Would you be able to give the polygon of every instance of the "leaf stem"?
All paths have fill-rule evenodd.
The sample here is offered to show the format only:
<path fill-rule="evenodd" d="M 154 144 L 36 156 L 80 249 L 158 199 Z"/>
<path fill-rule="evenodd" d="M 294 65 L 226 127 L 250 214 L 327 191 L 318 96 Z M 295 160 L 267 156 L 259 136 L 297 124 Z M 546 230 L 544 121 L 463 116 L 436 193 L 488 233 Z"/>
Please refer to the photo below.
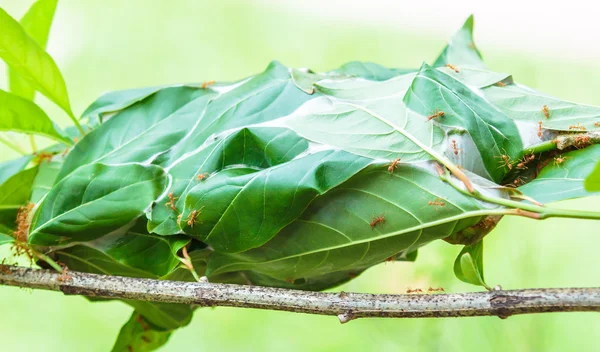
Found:
<path fill-rule="evenodd" d="M 5 145 L 11 149 L 22 155 L 25 155 L 28 154 L 15 143 L 13 143 L 2 137 L 0 137 L 0 143 L 4 144 Z"/>
<path fill-rule="evenodd" d="M 523 154 L 528 154 L 541 153 L 557 149 L 557 144 L 552 140 L 548 140 L 550 141 L 545 141 L 542 143 L 531 146 L 525 149 L 524 150 Z"/>
<path fill-rule="evenodd" d="M 85 134 L 85 132 L 82 127 L 78 120 L 74 115 L 72 111 L 69 109 L 67 112 L 67 113 L 69 117 L 73 122 L 83 137 Z"/>
<path fill-rule="evenodd" d="M 505 207 L 512 208 L 516 210 L 512 215 L 517 215 L 540 219 L 545 219 L 553 217 L 567 218 L 590 219 L 600 220 L 600 212 L 594 212 L 579 210 L 560 209 L 537 205 L 535 204 L 528 204 L 499 197 L 484 194 L 475 189 L 473 192 L 467 192 L 450 179 L 447 173 L 441 176 L 441 178 L 455 189 L 464 194 L 483 201 L 494 204 L 501 205 Z"/>
<path fill-rule="evenodd" d="M 54 269 L 60 273 L 64 272 L 63 271 L 63 268 L 57 263 L 54 260 L 42 253 L 31 249 L 35 256 L 36 256 L 41 260 L 47 263 Z"/>
<path fill-rule="evenodd" d="M 30 133 L 29 138 L 32 151 L 32 153 L 36 153 L 37 152 L 37 148 L 34 136 L 35 135 L 31 134 Z"/>

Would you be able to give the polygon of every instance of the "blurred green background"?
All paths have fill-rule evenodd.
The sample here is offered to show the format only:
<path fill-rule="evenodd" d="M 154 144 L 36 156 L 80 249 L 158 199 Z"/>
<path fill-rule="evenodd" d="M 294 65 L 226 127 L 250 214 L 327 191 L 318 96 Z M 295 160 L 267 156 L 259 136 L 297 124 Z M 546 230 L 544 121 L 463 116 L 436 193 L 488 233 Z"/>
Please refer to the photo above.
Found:
<path fill-rule="evenodd" d="M 80 112 L 102 93 L 112 90 L 173 83 L 234 80 L 262 71 L 273 58 L 291 67 L 309 67 L 315 70 L 328 70 L 352 60 L 371 61 L 394 67 L 419 67 L 422 61 L 431 62 L 469 13 L 454 17 L 446 35 L 428 35 L 407 27 L 379 25 L 374 21 L 339 20 L 329 21 L 306 12 L 300 13 L 273 2 L 172 0 L 168 1 L 120 0 L 60 0 L 48 49 L 63 70 L 75 112 Z M 362 351 L 366 350 L 395 351 L 537 351 L 596 350 L 600 331 L 600 315 L 591 313 L 560 313 L 532 316 L 518 316 L 503 320 L 494 317 L 482 318 L 400 320 L 362 319 L 341 326 L 336 318 L 242 309 L 198 309 L 190 326 L 175 333 L 162 351 L 219 350 Z M 540 222 L 519 218 L 506 218 L 487 238 L 485 252 L 487 281 L 492 285 L 499 284 L 506 288 L 598 286 L 600 235 L 599 224 L 591 221 L 548 220 Z M 58 293 L 0 287 L 0 351 L 109 351 L 121 326 L 129 317 L 132 308 L 120 303 L 91 303 L 80 297 L 66 297 Z M 561 98 L 600 106 L 600 61 L 567 61 L 540 54 L 521 54 L 514 49 L 486 42 L 478 45 L 492 70 L 512 73 L 517 81 Z M 408 287 L 425 289 L 440 286 L 451 292 L 479 290 L 454 279 L 451 264 L 461 248 L 439 241 L 420 250 L 418 262 L 380 264 L 338 290 L 379 293 L 403 293 Z M 19 19 L 32 1 L 18 0 L 0 0 L 0 6 Z M 600 197 L 558 204 L 563 207 L 600 209 Z M 42 106 L 66 125 L 68 120 L 56 107 L 38 97 Z M 2 150 L 2 160 L 14 156 L 10 151 Z"/>

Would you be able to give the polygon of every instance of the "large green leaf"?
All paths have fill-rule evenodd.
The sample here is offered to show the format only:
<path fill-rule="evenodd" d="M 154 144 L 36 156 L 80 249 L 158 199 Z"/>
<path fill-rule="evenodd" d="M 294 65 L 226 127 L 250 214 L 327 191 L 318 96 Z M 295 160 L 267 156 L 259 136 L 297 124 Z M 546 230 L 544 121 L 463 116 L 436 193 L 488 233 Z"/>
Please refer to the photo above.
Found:
<path fill-rule="evenodd" d="M 284 164 L 258 172 L 249 168 L 234 168 L 218 173 L 192 189 L 186 196 L 185 207 L 180 225 L 185 232 L 203 241 L 218 251 L 227 252 L 239 252 L 260 246 L 275 236 L 280 230 L 300 216 L 310 202 L 318 196 L 324 194 L 345 181 L 370 163 L 370 159 L 364 158 L 341 151 L 323 151 L 290 161 Z"/>
<path fill-rule="evenodd" d="M 167 182 L 167 178 L 162 168 L 155 166 L 147 166 L 139 164 L 127 164 L 117 165 L 94 164 L 82 167 L 57 183 L 42 201 L 33 218 L 29 242 L 36 245 L 61 245 L 76 241 L 87 241 L 100 237 L 125 225 L 141 215 L 164 190 Z"/>
<path fill-rule="evenodd" d="M 142 352 L 153 351 L 159 348 L 167 342 L 172 332 L 171 330 L 165 330 L 157 328 L 151 323 L 145 320 L 143 316 L 136 312 L 134 312 L 131 317 L 120 330 L 118 338 L 113 347 L 112 352 L 129 352 L 133 351 L 138 352 Z"/>
<path fill-rule="evenodd" d="M 156 279 L 170 274 L 181 264 L 177 252 L 190 241 L 188 237 L 182 236 L 171 236 L 165 237 L 149 234 L 145 230 L 145 225 L 143 221 L 124 233 L 120 231 L 107 235 L 94 240 L 56 251 L 56 254 L 60 261 L 66 264 L 72 269 L 100 274 L 152 278 Z"/>
<path fill-rule="evenodd" d="M 73 115 L 69 101 L 66 85 L 58 67 L 54 61 L 36 41 L 29 36 L 17 21 L 0 8 L 0 57 L 22 78 L 32 87 L 43 94 L 72 116 Z"/>
<path fill-rule="evenodd" d="M 380 166 L 371 166 L 351 179 L 314 201 L 310 205 L 298 219 L 286 227 L 273 239 L 261 247 L 241 253 L 231 254 L 216 252 L 210 257 L 207 272 L 208 276 L 242 270 L 251 270 L 281 280 L 308 279 L 331 273 L 354 270 L 358 271 L 381 262 L 394 255 L 411 252 L 432 240 L 442 238 L 478 222 L 488 212 L 482 205 L 445 184 L 435 175 L 418 167 L 401 166 L 392 175 Z M 438 201 L 444 197 L 444 206 L 429 204 Z M 374 222 L 381 215 L 385 221 Z"/>
<path fill-rule="evenodd" d="M 184 137 L 195 123 L 208 101 L 209 96 L 202 89 L 187 87 L 173 87 L 161 90 L 135 104 L 131 108 L 121 112 L 82 138 L 68 155 L 60 172 L 57 179 L 60 180 L 79 167 L 96 162 L 109 163 L 136 162 L 143 162 L 154 159 Z"/>
<path fill-rule="evenodd" d="M 240 83 L 227 87 L 216 97 L 211 102 L 206 109 L 197 111 L 196 123 L 191 126 L 189 134 L 171 150 L 162 157 L 158 158 L 157 163 L 167 167 L 188 158 L 189 153 L 197 150 L 210 139 L 217 140 L 240 128 L 253 125 L 264 124 L 290 114 L 305 102 L 314 97 L 297 88 L 292 79 L 288 68 L 274 61 L 262 73 Z"/>
<path fill-rule="evenodd" d="M 409 108 L 425 116 L 433 114 L 437 111 L 443 111 L 444 115 L 435 119 L 435 123 L 457 136 L 453 138 L 461 140 L 461 144 L 466 145 L 473 143 L 478 151 L 463 148 L 463 152 L 477 155 L 470 155 L 470 159 L 481 158 L 485 170 L 480 170 L 468 164 L 460 163 L 470 170 L 482 176 L 488 176 L 493 180 L 497 182 L 503 178 L 508 169 L 498 167 L 498 158 L 504 154 L 513 159 L 521 154 L 523 147 L 516 124 L 507 116 L 493 107 L 475 91 L 470 89 L 452 77 L 440 71 L 424 65 L 415 78 L 403 101 Z M 466 130 L 470 139 L 459 139 L 460 134 Z"/>
<path fill-rule="evenodd" d="M 461 281 L 475 285 L 478 285 L 490 289 L 484 280 L 483 261 L 483 240 L 474 244 L 466 246 L 463 248 L 457 257 L 454 264 L 454 273 Z"/>
<path fill-rule="evenodd" d="M 473 37 L 474 18 L 472 14 L 465 22 L 462 27 L 451 39 L 449 43 L 432 65 L 436 67 L 448 64 L 459 66 L 459 72 L 464 64 L 464 66 L 477 68 L 486 68 L 486 66 L 483 62 L 481 54 L 474 44 Z"/>
<path fill-rule="evenodd" d="M 596 165 L 595 167 L 585 180 L 584 183 L 585 189 L 590 192 L 600 192 L 600 160 Z"/>
<path fill-rule="evenodd" d="M 528 131 L 533 141 L 539 141 L 539 137 L 535 136 L 537 132 L 537 124 L 541 122 L 544 129 L 568 131 L 579 131 L 583 128 L 590 130 L 598 130 L 597 123 L 600 123 L 600 107 L 598 107 L 575 103 L 558 99 L 520 85 L 515 84 L 502 87 L 492 86 L 486 87 L 483 91 L 485 98 L 506 114 L 512 119 L 531 123 Z M 543 109 L 545 105 L 548 110 L 548 119 L 546 117 Z"/>
<path fill-rule="evenodd" d="M 600 158 L 600 145 L 593 145 L 580 150 L 576 150 L 559 155 L 545 166 L 534 180 L 517 188 L 524 194 L 540 202 L 546 203 L 574 198 L 589 196 L 596 194 L 600 189 L 585 189 L 584 184 L 585 180 L 595 168 L 596 164 Z"/>
<path fill-rule="evenodd" d="M 16 159 L 10 160 L 0 163 L 0 186 L 9 178 L 15 174 L 21 171 L 30 163 L 33 158 L 33 155 L 26 155 Z"/>
<path fill-rule="evenodd" d="M 51 26 L 55 12 L 58 0 L 37 0 L 30 8 L 21 20 L 20 23 L 25 31 L 41 48 L 45 50 Z M 9 81 L 10 91 L 17 95 L 29 100 L 33 100 L 35 92 L 33 88 L 23 79 L 19 75 L 15 70 L 9 69 L 8 73 Z"/>
<path fill-rule="evenodd" d="M 15 227 L 15 222 L 19 208 L 27 204 L 30 196 L 32 185 L 39 168 L 36 167 L 21 171 L 13 175 L 4 182 L 0 187 L 0 233 L 8 233 L 13 231 Z"/>
<path fill-rule="evenodd" d="M 86 118 L 92 121 L 96 120 L 101 121 L 104 114 L 117 112 L 145 99 L 155 93 L 164 88 L 165 87 L 149 87 L 144 88 L 116 91 L 107 93 L 103 95 L 95 101 L 83 112 L 82 119 Z"/>
<path fill-rule="evenodd" d="M 59 132 L 60 128 L 51 121 L 44 111 L 31 101 L 13 94 L 0 90 L 0 131 L 9 131 L 40 135 L 71 146 L 74 143 L 63 133 Z"/>
<path fill-rule="evenodd" d="M 289 130 L 281 128 L 253 127 L 239 130 L 210 144 L 206 144 L 188 154 L 186 158 L 175 163 L 169 171 L 172 181 L 169 191 L 173 193 L 175 210 L 166 202 L 160 202 L 153 209 L 149 217 L 148 229 L 152 232 L 164 235 L 176 233 L 180 231 L 176 218 L 183 209 L 186 196 L 191 189 L 216 173 L 230 166 L 243 166 L 257 170 L 268 168 L 290 161 L 308 148 L 307 142 Z"/>
<path fill-rule="evenodd" d="M 403 74 L 414 72 L 417 70 L 413 69 L 391 69 L 372 62 L 363 62 L 353 61 L 343 65 L 339 68 L 332 71 L 332 73 L 345 75 L 353 77 L 357 77 L 375 81 L 384 81 Z"/>

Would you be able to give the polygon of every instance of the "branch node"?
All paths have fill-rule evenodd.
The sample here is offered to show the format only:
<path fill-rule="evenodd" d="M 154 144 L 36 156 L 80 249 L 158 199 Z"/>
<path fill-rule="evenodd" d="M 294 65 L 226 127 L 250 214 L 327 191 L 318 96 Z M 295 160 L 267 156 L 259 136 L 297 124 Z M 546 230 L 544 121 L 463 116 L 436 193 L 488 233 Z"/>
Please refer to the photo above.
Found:
<path fill-rule="evenodd" d="M 344 313 L 338 315 L 338 318 L 341 324 L 343 324 L 347 323 L 352 320 L 356 319 L 358 317 L 350 310 L 349 310 Z"/>

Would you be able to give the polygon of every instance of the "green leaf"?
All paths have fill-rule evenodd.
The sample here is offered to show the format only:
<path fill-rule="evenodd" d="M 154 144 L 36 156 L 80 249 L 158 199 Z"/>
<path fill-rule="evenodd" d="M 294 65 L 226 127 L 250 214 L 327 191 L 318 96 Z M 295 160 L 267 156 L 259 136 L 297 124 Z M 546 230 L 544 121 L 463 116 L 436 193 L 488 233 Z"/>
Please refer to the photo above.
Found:
<path fill-rule="evenodd" d="M 299 218 L 281 230 L 278 235 L 262 246 L 245 252 L 230 254 L 214 252 L 209 259 L 207 273 L 209 277 L 228 272 L 250 270 L 283 281 L 314 278 L 331 273 L 347 271 L 360 271 L 396 255 L 402 256 L 431 241 L 442 238 L 475 224 L 487 213 L 483 205 L 464 195 L 442 181 L 435 175 L 416 166 L 402 165 L 391 175 L 384 166 L 370 166 L 346 182 L 314 200 Z M 429 202 L 444 198 L 444 206 L 429 205 Z M 372 226 L 374 219 L 382 215 L 385 220 Z"/>
<path fill-rule="evenodd" d="M 540 139 L 537 135 L 538 122 L 542 122 L 543 129 L 567 131 L 578 131 L 582 128 L 589 130 L 599 130 L 595 123 L 600 123 L 600 107 L 598 107 L 575 103 L 558 99 L 536 91 L 530 88 L 519 85 L 510 85 L 503 87 L 491 86 L 483 89 L 484 97 L 512 119 L 531 123 L 526 131 L 533 143 L 539 143 Z M 548 109 L 548 118 L 546 118 L 543 108 L 545 105 Z M 572 126 L 578 126 L 575 130 Z"/>
<path fill-rule="evenodd" d="M 600 190 L 600 162 L 598 162 L 595 167 L 586 179 L 585 178 L 584 185 L 586 191 L 593 192 L 599 192 Z"/>
<path fill-rule="evenodd" d="M 444 66 L 447 64 L 458 66 L 459 70 L 464 66 L 475 68 L 486 68 L 486 66 L 483 62 L 481 54 L 474 44 L 473 37 L 474 18 L 472 14 L 465 22 L 462 27 L 451 39 L 449 43 L 435 61 L 433 65 L 435 67 Z"/>
<path fill-rule="evenodd" d="M 315 88 L 320 92 L 327 95 L 342 99 L 360 101 L 374 99 L 379 99 L 396 96 L 403 97 L 410 86 L 416 74 L 415 72 L 394 77 L 384 81 L 376 81 L 349 79 L 323 80 L 315 84 Z"/>
<path fill-rule="evenodd" d="M 33 155 L 27 155 L 11 160 L 0 163 L 0 186 L 9 178 L 17 173 L 21 171 L 30 163 L 33 158 Z"/>
<path fill-rule="evenodd" d="M 390 69 L 375 63 L 353 61 L 343 65 L 330 73 L 340 74 L 349 76 L 362 78 L 374 81 L 384 81 L 403 74 L 414 72 L 417 70 L 411 69 Z"/>
<path fill-rule="evenodd" d="M 148 230 L 155 233 L 165 235 L 176 233 L 180 231 L 177 221 L 178 214 L 183 210 L 186 196 L 190 190 L 200 183 L 205 181 L 198 178 L 210 177 L 220 171 L 230 166 L 243 166 L 257 170 L 269 168 L 290 161 L 308 149 L 308 143 L 288 129 L 280 128 L 253 127 L 238 130 L 210 144 L 206 144 L 189 154 L 183 159 L 174 164 L 169 173 L 172 178 L 171 186 L 169 190 L 175 197 L 175 210 L 171 208 L 166 200 L 154 207 L 149 217 Z"/>
<path fill-rule="evenodd" d="M 415 78 L 403 101 L 409 108 L 425 116 L 433 114 L 438 111 L 444 111 L 444 116 L 435 118 L 435 123 L 455 135 L 462 145 L 470 145 L 474 144 L 477 150 L 463 148 L 463 152 L 469 156 L 466 162 L 460 163 L 468 169 L 484 177 L 488 177 L 497 182 L 503 178 L 508 169 L 498 167 L 498 158 L 505 153 L 512 159 L 519 158 L 523 148 L 515 122 L 492 106 L 475 91 L 470 89 L 452 77 L 436 69 L 424 65 Z M 483 170 L 479 169 L 475 163 L 478 158 L 483 162 Z M 459 135 L 466 130 L 468 137 Z M 423 119 L 423 124 L 433 124 L 433 120 L 428 123 Z"/>
<path fill-rule="evenodd" d="M 545 203 L 569 199 L 594 195 L 599 189 L 587 189 L 584 185 L 585 180 L 593 171 L 600 157 L 600 145 L 593 145 L 582 149 L 564 153 L 555 157 L 559 159 L 565 159 L 561 162 L 552 160 L 544 167 L 536 178 L 530 182 L 517 188 L 522 193 L 540 202 Z"/>
<path fill-rule="evenodd" d="M 14 242 L 14 238 L 6 234 L 2 233 L 0 233 L 0 246 L 7 244 L 10 244 Z M 2 231 L 1 228 L 0 231 Z"/>
<path fill-rule="evenodd" d="M 182 139 L 196 122 L 198 116 L 208 102 L 209 95 L 203 90 L 197 88 L 183 87 L 172 87 L 163 89 L 151 95 L 118 114 L 83 137 L 69 153 L 57 178 L 59 181 L 81 166 L 99 162 L 108 164 L 130 162 L 146 162 L 151 160 L 167 150 Z"/>
<path fill-rule="evenodd" d="M 369 164 L 371 160 L 341 151 L 324 151 L 296 159 L 276 167 L 257 172 L 251 169 L 235 168 L 218 173 L 195 187 L 187 194 L 182 219 L 192 219 L 191 213 L 194 212 L 195 221 L 181 221 L 180 225 L 185 232 L 206 243 L 218 251 L 227 252 L 239 252 L 260 246 L 275 236 L 280 230 L 300 216 L 311 201 L 342 183 Z"/>
<path fill-rule="evenodd" d="M 463 248 L 457 257 L 454 264 L 454 272 L 457 278 L 464 282 L 484 287 L 489 290 L 490 288 L 485 282 L 483 268 L 483 240 L 472 245 L 466 246 Z"/>
<path fill-rule="evenodd" d="M 62 245 L 75 241 L 79 242 L 92 240 L 124 226 L 142 214 L 165 189 L 167 179 L 163 169 L 157 166 L 146 166 L 139 164 L 124 164 L 111 166 L 103 164 L 93 164 L 82 167 L 57 183 L 42 201 L 32 220 L 29 242 L 36 245 Z"/>
<path fill-rule="evenodd" d="M 37 0 L 30 8 L 21 20 L 20 23 L 25 31 L 41 48 L 45 50 L 47 43 L 51 25 L 53 20 L 58 0 Z M 33 88 L 24 80 L 19 75 L 15 70 L 9 68 L 8 72 L 10 91 L 17 95 L 29 100 L 33 100 L 35 92 Z"/>
<path fill-rule="evenodd" d="M 171 330 L 165 330 L 157 328 L 152 324 L 145 320 L 143 316 L 136 312 L 134 312 L 131 317 L 120 330 L 118 338 L 113 347 L 112 352 L 132 352 L 130 351 L 141 352 L 153 351 L 164 345 L 168 340 L 172 332 Z"/>
<path fill-rule="evenodd" d="M 0 90 L 0 131 L 9 131 L 32 134 L 40 135 L 71 146 L 73 143 L 64 133 L 60 132 L 60 128 L 50 120 L 44 111 L 31 101 L 13 94 Z"/>
<path fill-rule="evenodd" d="M 101 237 L 93 241 L 83 243 L 55 252 L 58 259 L 73 270 L 109 275 L 151 278 L 157 279 L 170 274 L 181 264 L 177 252 L 191 240 L 186 236 L 169 236 L 165 237 L 149 234 L 145 230 L 145 224 L 142 220 L 137 225 L 125 232 L 119 231 Z"/>
<path fill-rule="evenodd" d="M 0 187 L 0 233 L 8 233 L 14 231 L 15 226 L 15 222 L 19 208 L 27 204 L 30 196 L 32 185 L 39 168 L 35 167 L 17 173 L 6 180 Z"/>
<path fill-rule="evenodd" d="M 56 64 L 49 54 L 44 51 L 25 31 L 21 25 L 9 15 L 4 10 L 0 8 L 0 56 L 10 67 L 15 72 L 28 83 L 31 87 L 40 92 L 63 109 L 71 116 L 73 116 L 69 100 L 65 82 Z"/>
<path fill-rule="evenodd" d="M 59 171 L 62 166 L 62 161 L 56 159 L 59 159 L 59 156 L 54 156 L 51 161 L 47 162 L 43 162 L 39 165 L 37 174 L 34 181 L 32 186 L 31 197 L 30 201 L 37 204 L 51 189 L 54 184 Z"/>
<path fill-rule="evenodd" d="M 122 110 L 131 106 L 138 102 L 142 101 L 165 87 L 146 87 L 148 88 L 143 88 L 117 91 L 106 93 L 99 98 L 84 111 L 82 115 L 82 119 L 88 118 L 91 121 L 102 121 L 102 117 L 104 114 L 113 113 Z"/>

